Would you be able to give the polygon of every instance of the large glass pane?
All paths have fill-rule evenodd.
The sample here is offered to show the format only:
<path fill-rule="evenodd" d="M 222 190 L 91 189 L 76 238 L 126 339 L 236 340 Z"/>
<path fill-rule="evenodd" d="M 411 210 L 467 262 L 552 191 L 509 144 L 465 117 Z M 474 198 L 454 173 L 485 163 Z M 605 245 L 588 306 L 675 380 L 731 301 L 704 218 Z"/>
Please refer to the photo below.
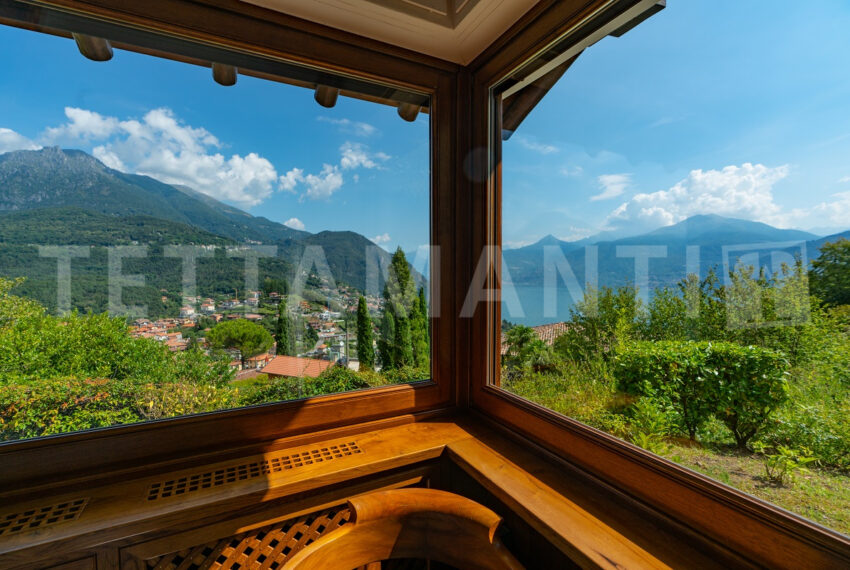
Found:
<path fill-rule="evenodd" d="M 109 46 L 98 39 L 61 37 L 0 26 L 0 214 L 0 442 L 429 379 L 430 347 L 427 264 L 430 199 L 428 96 L 313 69 L 132 32 L 145 49 L 174 50 L 193 64 L 116 49 L 110 61 L 94 62 L 80 54 L 108 56 Z"/>
<path fill-rule="evenodd" d="M 502 388 L 844 533 L 850 532 L 850 205 L 850 69 L 844 60 L 850 51 L 850 8 L 843 3 L 741 2 L 677 1 L 623 35 L 625 19 L 606 13 L 494 87 L 495 133 L 502 142 L 502 224 L 501 367 L 498 380 Z"/>

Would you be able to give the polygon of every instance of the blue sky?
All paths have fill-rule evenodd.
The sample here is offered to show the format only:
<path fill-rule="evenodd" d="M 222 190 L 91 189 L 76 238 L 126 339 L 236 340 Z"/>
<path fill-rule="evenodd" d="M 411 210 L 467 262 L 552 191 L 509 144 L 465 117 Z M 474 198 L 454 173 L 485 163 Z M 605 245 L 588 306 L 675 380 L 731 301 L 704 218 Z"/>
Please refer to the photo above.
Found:
<path fill-rule="evenodd" d="M 0 152 L 48 145 L 84 149 L 111 166 L 125 171 L 148 174 L 166 182 L 186 184 L 248 211 L 306 231 L 353 230 L 390 249 L 400 244 L 409 252 L 428 242 L 429 223 L 428 210 L 428 115 L 421 114 L 414 124 L 399 119 L 395 108 L 341 97 L 333 110 L 316 105 L 311 90 L 240 76 L 236 86 L 227 88 L 215 84 L 208 69 L 116 50 L 113 60 L 99 64 L 81 57 L 72 40 L 0 26 L 0 45 L 16 47 L 0 51 Z"/>
<path fill-rule="evenodd" d="M 760 0 L 669 0 L 666 9 L 620 38 L 608 37 L 587 50 L 504 146 L 504 240 L 507 247 L 530 243 L 550 233 L 565 240 L 577 239 L 605 229 L 635 234 L 700 213 L 714 213 L 829 234 L 850 227 L 850 2 L 831 0 L 804 3 Z"/>
<path fill-rule="evenodd" d="M 621 38 L 607 38 L 586 51 L 504 147 L 504 241 L 507 247 L 528 244 L 550 233 L 562 239 L 578 239 L 605 229 L 634 234 L 701 213 L 716 213 L 827 233 L 850 228 L 850 33 L 850 3 L 840 0 L 807 3 L 760 0 L 670 0 L 666 9 Z M 309 231 L 352 229 L 393 249 L 398 243 L 408 252 L 428 241 L 428 117 L 421 115 L 415 124 L 404 123 L 390 107 L 341 98 L 334 110 L 318 107 L 309 90 L 242 77 L 232 89 L 215 85 L 208 69 L 118 51 L 112 62 L 93 63 L 80 56 L 72 41 L 0 26 L 0 44 L 16 48 L 0 51 L 0 152 L 51 144 L 90 151 L 114 168 L 150 174 L 167 182 L 187 184 L 256 214 Z"/>

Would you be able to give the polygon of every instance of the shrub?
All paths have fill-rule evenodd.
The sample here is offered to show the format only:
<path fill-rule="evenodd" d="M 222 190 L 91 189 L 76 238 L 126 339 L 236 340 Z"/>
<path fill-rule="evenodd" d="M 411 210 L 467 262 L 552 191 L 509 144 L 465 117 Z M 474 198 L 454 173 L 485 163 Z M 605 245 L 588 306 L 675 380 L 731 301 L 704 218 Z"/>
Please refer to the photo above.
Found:
<path fill-rule="evenodd" d="M 132 385 L 124 382 L 105 379 L 88 380 L 73 378 L 45 379 L 30 384 L 22 383 L 9 383 L 0 387 L 0 440 L 14 440 L 135 422 L 143 420 L 133 404 Z"/>
<path fill-rule="evenodd" d="M 265 384 L 257 384 L 246 389 L 239 399 L 239 406 L 245 406 L 293 400 L 304 397 L 303 392 L 303 379 L 293 378 L 284 378 Z"/>
<path fill-rule="evenodd" d="M 139 388 L 136 398 L 136 405 L 141 415 L 146 419 L 150 420 L 219 410 L 232 407 L 236 402 L 237 391 L 224 387 L 220 388 L 213 385 L 199 385 L 176 382 L 156 385 L 150 383 Z"/>
<path fill-rule="evenodd" d="M 332 366 L 321 373 L 319 377 L 312 381 L 306 382 L 305 396 L 314 396 L 338 393 L 370 387 L 370 384 L 355 371 L 343 366 Z"/>
<path fill-rule="evenodd" d="M 773 411 L 787 399 L 787 361 L 782 354 L 768 349 L 731 343 L 689 342 L 666 341 L 653 343 L 643 342 L 630 344 L 621 349 L 616 358 L 615 372 L 620 389 L 630 394 L 651 397 L 662 405 L 669 404 L 678 417 L 678 422 L 693 440 L 701 425 L 713 415 L 722 421 L 731 432 L 738 446 L 743 449 L 766 422 Z"/>
<path fill-rule="evenodd" d="M 670 406 L 675 413 L 680 426 L 693 440 L 700 426 L 711 416 L 715 409 L 711 397 L 711 381 L 717 377 L 714 371 L 706 367 L 707 356 L 716 344 L 672 341 L 632 343 L 623 347 L 618 353 L 615 360 L 615 373 L 620 389 L 629 394 L 651 398 L 661 404 Z"/>
<path fill-rule="evenodd" d="M 729 344 L 718 350 L 712 351 L 709 367 L 717 372 L 714 397 L 716 408 L 715 414 L 731 431 L 738 447 L 743 449 L 765 424 L 776 408 L 788 399 L 788 391 L 787 376 L 789 363 L 781 353 L 760 347 Z"/>

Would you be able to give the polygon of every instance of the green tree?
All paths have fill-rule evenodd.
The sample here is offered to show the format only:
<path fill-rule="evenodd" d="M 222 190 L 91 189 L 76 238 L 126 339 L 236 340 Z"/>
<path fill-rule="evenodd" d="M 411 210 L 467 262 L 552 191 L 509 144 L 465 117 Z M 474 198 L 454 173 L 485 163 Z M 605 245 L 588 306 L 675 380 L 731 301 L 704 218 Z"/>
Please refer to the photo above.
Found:
<path fill-rule="evenodd" d="M 600 290 L 588 288 L 583 299 L 570 309 L 571 319 L 566 332 L 554 341 L 554 350 L 568 359 L 582 361 L 599 358 L 610 359 L 618 345 L 634 337 L 638 329 L 638 318 L 641 312 L 641 304 L 635 287 L 623 286 L 616 289 L 604 287 Z"/>
<path fill-rule="evenodd" d="M 393 345 L 395 338 L 395 319 L 393 313 L 385 306 L 383 314 L 380 324 L 380 336 L 378 340 L 378 351 L 381 363 L 382 370 L 389 370 L 394 368 L 394 356 Z"/>
<path fill-rule="evenodd" d="M 850 305 L 850 240 L 842 238 L 835 242 L 825 244 L 820 248 L 821 256 L 812 262 L 811 279 L 812 289 L 816 296 L 826 303 L 832 305 Z"/>
<path fill-rule="evenodd" d="M 409 265 L 400 246 L 393 255 L 388 272 L 388 278 L 384 288 L 384 311 L 381 324 L 381 337 L 379 345 L 383 369 L 391 369 L 414 364 L 414 354 L 411 318 L 415 316 L 414 305 L 420 304 L 411 274 Z"/>
<path fill-rule="evenodd" d="M 319 337 L 317 331 L 310 326 L 309 323 L 305 323 L 305 331 L 304 336 L 305 348 L 308 350 L 313 348 L 318 341 Z"/>
<path fill-rule="evenodd" d="M 507 346 L 507 351 L 503 358 L 503 363 L 510 368 L 518 369 L 532 364 L 540 354 L 544 352 L 547 348 L 544 343 L 538 336 L 534 329 L 524 325 L 517 325 L 510 329 L 505 335 L 505 342 Z"/>
<path fill-rule="evenodd" d="M 22 284 L 26 280 L 22 278 L 12 280 L 0 277 L 0 327 L 8 326 L 17 320 L 31 316 L 43 314 L 44 308 L 35 301 L 22 297 L 10 294 L 12 289 Z"/>
<path fill-rule="evenodd" d="M 359 297 L 357 312 L 357 353 L 361 370 L 374 370 L 375 352 L 373 344 L 373 337 L 372 322 L 368 312 L 368 308 L 364 297 Z"/>
<path fill-rule="evenodd" d="M 228 348 L 240 350 L 243 368 L 248 358 L 269 350 L 273 343 L 273 337 L 261 325 L 242 319 L 237 319 L 219 324 L 210 331 L 207 338 L 214 348 Z"/>
<path fill-rule="evenodd" d="M 425 296 L 424 288 L 420 287 L 417 299 L 414 301 L 411 313 L 411 340 L 414 364 L 417 368 L 424 369 L 429 367 L 430 357 L 430 342 L 429 325 L 427 304 Z"/>
<path fill-rule="evenodd" d="M 278 305 L 278 311 L 274 335 L 274 338 L 277 345 L 277 355 L 293 355 L 295 352 L 295 346 L 292 323 L 287 310 L 285 297 L 282 297 Z"/>

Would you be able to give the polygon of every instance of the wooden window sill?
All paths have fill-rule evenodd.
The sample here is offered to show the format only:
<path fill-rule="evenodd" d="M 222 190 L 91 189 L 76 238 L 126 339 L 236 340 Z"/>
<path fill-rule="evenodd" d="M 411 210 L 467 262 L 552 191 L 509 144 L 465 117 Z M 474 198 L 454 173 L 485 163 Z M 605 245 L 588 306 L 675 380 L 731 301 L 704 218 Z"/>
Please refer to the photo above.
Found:
<path fill-rule="evenodd" d="M 202 525 L 219 524 L 223 536 L 249 528 L 253 523 L 283 517 L 379 487 L 413 484 L 422 479 L 425 467 L 438 461 L 452 461 L 562 552 L 583 567 L 608 568 L 639 567 L 744 567 L 745 560 L 683 529 L 627 497 L 597 483 L 574 468 L 558 465 L 509 441 L 472 420 L 433 419 L 280 448 L 273 446 L 266 452 L 90 487 L 32 497 L 22 502 L 5 501 L 3 513 L 16 513 L 83 498 L 88 501 L 77 520 L 0 536 L 0 567 L 26 567 L 48 554 L 53 557 L 89 554 L 110 545 L 122 546 L 177 533 L 190 533 Z M 215 486 L 189 490 L 191 479 L 264 461 L 280 463 L 280 458 L 299 459 L 300 466 L 251 476 L 249 467 L 241 470 L 247 477 Z M 304 461 L 322 450 L 350 448 L 354 443 L 361 452 L 319 461 Z M 184 492 L 171 494 L 182 479 Z M 171 480 L 171 491 L 163 491 Z"/>

